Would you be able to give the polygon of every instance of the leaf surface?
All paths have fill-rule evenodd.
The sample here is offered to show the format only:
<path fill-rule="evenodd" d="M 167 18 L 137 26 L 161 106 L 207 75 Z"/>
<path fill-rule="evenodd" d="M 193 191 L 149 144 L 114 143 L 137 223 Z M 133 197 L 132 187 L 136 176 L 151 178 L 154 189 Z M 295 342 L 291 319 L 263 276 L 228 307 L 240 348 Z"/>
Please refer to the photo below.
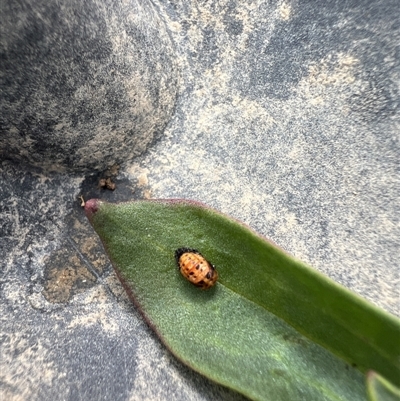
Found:
<path fill-rule="evenodd" d="M 113 264 L 127 291 L 166 346 L 182 361 L 204 375 L 255 400 L 366 400 L 363 372 L 372 368 L 395 383 L 400 380 L 400 336 L 400 325 L 398 319 L 379 309 L 286 253 L 242 224 L 198 203 L 179 200 L 141 201 L 111 205 L 96 199 L 86 202 L 86 214 L 102 240 Z M 175 250 L 182 247 L 198 249 L 217 268 L 219 279 L 216 285 L 207 291 L 202 291 L 184 279 L 178 270 L 174 257 Z"/>

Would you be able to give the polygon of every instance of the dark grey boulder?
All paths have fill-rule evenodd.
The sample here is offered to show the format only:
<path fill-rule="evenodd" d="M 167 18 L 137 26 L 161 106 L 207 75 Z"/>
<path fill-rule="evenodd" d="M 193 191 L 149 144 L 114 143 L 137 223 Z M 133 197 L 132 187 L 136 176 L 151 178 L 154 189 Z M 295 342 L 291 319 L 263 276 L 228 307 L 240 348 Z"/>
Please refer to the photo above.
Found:
<path fill-rule="evenodd" d="M 140 154 L 161 135 L 172 114 L 176 99 L 178 80 L 174 48 L 162 17 L 151 1 L 48 1 L 20 2 L 2 0 L 1 7 L 2 32 L 0 41 L 1 105 L 0 160 L 7 158 L 45 167 L 52 170 L 71 170 L 80 171 L 101 170 L 128 160 Z"/>

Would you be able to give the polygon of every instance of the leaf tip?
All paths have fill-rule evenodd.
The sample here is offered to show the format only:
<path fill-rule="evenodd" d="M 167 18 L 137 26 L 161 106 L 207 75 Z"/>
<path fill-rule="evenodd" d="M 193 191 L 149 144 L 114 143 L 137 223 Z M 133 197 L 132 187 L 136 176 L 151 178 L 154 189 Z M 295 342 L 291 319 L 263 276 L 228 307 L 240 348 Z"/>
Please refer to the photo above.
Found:
<path fill-rule="evenodd" d="M 90 199 L 85 203 L 85 207 L 84 208 L 86 216 L 90 219 L 98 210 L 101 202 L 99 199 Z"/>

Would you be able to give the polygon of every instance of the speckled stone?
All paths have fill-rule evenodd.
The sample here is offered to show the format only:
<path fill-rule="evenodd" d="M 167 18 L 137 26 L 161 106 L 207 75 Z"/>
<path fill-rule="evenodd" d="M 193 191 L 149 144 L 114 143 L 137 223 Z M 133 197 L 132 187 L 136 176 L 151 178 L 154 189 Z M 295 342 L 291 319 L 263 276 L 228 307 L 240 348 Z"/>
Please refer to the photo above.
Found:
<path fill-rule="evenodd" d="M 161 135 L 173 112 L 178 88 L 178 73 L 175 61 L 175 51 L 163 19 L 156 7 L 148 0 L 134 1 L 27 1 L 20 2 L 1 0 L 2 32 L 0 39 L 1 109 L 0 159 L 9 158 L 54 170 L 68 170 L 87 171 L 100 170 L 131 159 L 140 154 Z"/>
<path fill-rule="evenodd" d="M 164 91 L 151 99 L 169 95 L 167 125 L 145 154 L 107 170 L 84 175 L 79 160 L 75 172 L 50 172 L 31 166 L 43 160 L 23 158 L 29 168 L 15 160 L 0 162 L 0 249 L 5 253 L 0 262 L 0 400 L 133 400 L 244 400 L 240 396 L 204 378 L 177 362 L 157 339 L 128 300 L 81 209 L 79 195 L 115 201 L 150 197 L 169 198 L 184 197 L 201 201 L 242 220 L 296 256 L 387 311 L 400 316 L 400 219 L 399 133 L 400 19 L 397 0 L 373 1 L 274 1 L 248 0 L 176 1 L 158 0 L 150 8 L 165 25 L 160 31 L 148 19 L 145 23 L 157 45 L 167 43 L 160 51 L 166 61 Z M 73 31 L 72 4 L 87 11 L 76 18 L 87 16 L 85 25 L 104 23 L 107 40 L 113 43 L 126 9 L 137 9 L 138 3 L 129 1 L 109 3 L 71 3 L 45 19 L 35 12 L 37 1 L 25 7 L 29 25 L 40 27 L 38 35 L 54 44 L 56 54 L 72 54 L 75 68 L 81 68 L 80 58 L 87 48 L 66 49 L 61 40 L 55 43 L 44 28 L 60 20 Z M 128 63 L 125 77 L 119 72 L 114 78 L 101 57 L 101 47 L 90 46 L 95 67 L 87 77 L 115 88 L 125 87 L 135 69 Z M 25 99 L 27 111 L 34 107 L 52 118 L 64 109 L 55 94 L 50 100 L 57 108 L 46 108 L 32 90 Z M 20 32 L 26 20 L 19 17 L 10 23 L 9 32 Z M 111 155 L 118 145 L 103 154 L 106 168 L 116 161 Z M 100 185 L 101 178 L 110 178 L 116 185 L 114 192 Z M 16 78 L 31 66 L 15 61 Z M 113 55 L 123 64 L 127 56 L 123 47 Z M 45 86 L 46 78 L 25 77 L 38 86 Z M 12 4 L 7 13 L 21 16 L 20 6 Z M 58 166 L 68 166 L 67 156 L 53 159 Z M 98 126 L 110 124 L 112 112 Z M 3 144 L 12 137 L 2 132 Z M 92 90 L 97 100 L 106 97 Z M 10 113 L 2 113 L 3 118 L 10 119 Z M 125 95 L 120 102 L 130 103 Z"/>

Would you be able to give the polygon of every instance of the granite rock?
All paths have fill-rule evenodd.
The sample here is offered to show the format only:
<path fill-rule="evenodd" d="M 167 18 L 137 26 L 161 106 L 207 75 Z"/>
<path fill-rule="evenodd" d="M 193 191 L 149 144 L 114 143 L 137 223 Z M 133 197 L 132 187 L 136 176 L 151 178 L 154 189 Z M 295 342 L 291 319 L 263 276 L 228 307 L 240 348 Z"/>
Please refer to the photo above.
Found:
<path fill-rule="evenodd" d="M 115 164 L 130 160 L 141 153 L 152 143 L 160 137 L 173 112 L 178 88 L 178 73 L 175 61 L 175 50 L 162 16 L 150 1 L 33 1 L 16 2 L 1 0 L 2 34 L 0 39 L 1 81 L 2 94 L 1 99 L 2 118 L 0 142 L 0 160 L 7 158 L 57 171 L 91 171 L 105 169 Z"/>

